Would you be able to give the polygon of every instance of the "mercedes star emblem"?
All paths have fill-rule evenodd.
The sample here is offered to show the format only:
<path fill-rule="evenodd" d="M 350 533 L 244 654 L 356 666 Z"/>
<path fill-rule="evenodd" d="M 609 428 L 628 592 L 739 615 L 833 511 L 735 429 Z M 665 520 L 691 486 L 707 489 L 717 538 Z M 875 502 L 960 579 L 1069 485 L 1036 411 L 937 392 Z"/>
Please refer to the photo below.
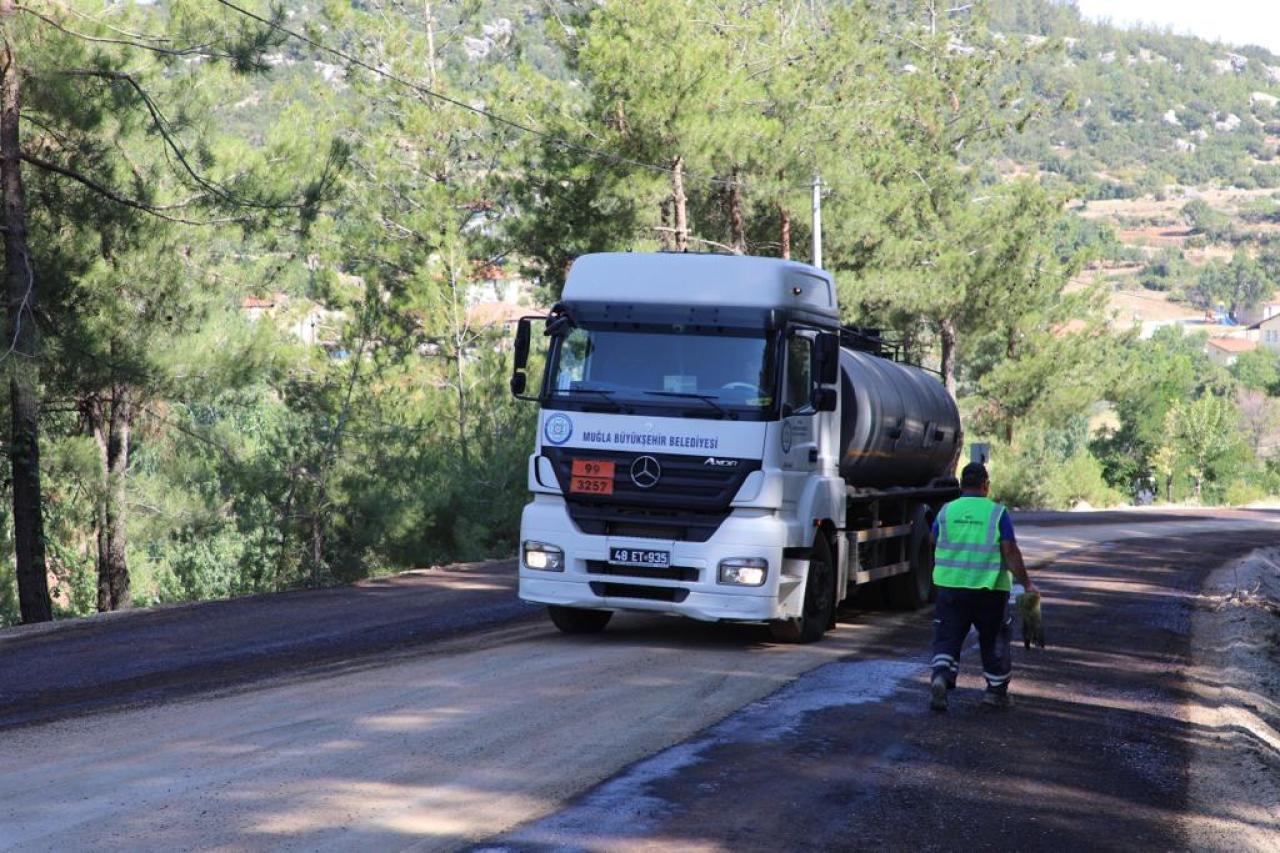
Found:
<path fill-rule="evenodd" d="M 635 459 L 630 468 L 630 476 L 633 483 L 641 489 L 651 488 L 657 484 L 661 476 L 662 470 L 658 460 L 652 456 L 645 455 Z"/>

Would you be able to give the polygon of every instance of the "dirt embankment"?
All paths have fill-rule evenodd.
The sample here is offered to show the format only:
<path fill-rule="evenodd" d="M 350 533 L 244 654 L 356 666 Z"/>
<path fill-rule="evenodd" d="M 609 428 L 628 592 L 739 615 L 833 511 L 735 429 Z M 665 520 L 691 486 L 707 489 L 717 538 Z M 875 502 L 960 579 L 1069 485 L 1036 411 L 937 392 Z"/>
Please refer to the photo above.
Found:
<path fill-rule="evenodd" d="M 1280 548 L 1259 550 L 1216 571 L 1207 581 L 1193 621 L 1193 667 L 1186 680 L 1194 698 L 1187 706 L 1195 735 L 1190 769 L 1188 838 L 1192 849 L 1275 851 L 1280 840 Z"/>

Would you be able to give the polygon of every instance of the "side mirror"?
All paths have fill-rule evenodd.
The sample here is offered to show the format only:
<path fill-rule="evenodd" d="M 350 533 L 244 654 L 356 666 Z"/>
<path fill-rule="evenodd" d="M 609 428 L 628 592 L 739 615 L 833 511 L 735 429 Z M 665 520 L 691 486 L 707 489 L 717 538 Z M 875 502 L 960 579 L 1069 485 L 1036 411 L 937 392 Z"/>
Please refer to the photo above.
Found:
<path fill-rule="evenodd" d="M 813 394 L 812 405 L 815 411 L 821 412 L 828 411 L 836 411 L 838 400 L 837 390 L 833 387 L 820 387 L 815 389 Z"/>
<path fill-rule="evenodd" d="M 518 372 L 523 370 L 527 365 L 530 347 L 531 333 L 531 324 L 529 318 L 523 318 L 518 321 L 514 346 L 514 371 Z"/>
<path fill-rule="evenodd" d="M 820 333 L 815 340 L 815 358 L 817 366 L 817 376 L 818 384 L 824 386 L 835 385 L 839 380 L 839 336 L 833 333 Z"/>
<path fill-rule="evenodd" d="M 520 319 L 517 324 L 513 348 L 513 367 L 510 379 L 510 390 L 513 395 L 521 400 L 534 401 L 539 398 L 526 395 L 526 389 L 531 385 L 536 388 L 540 388 L 543 380 L 544 360 L 540 357 L 535 359 L 532 371 L 529 366 L 531 352 L 532 325 L 533 321 L 546 322 L 546 318 L 529 316 Z M 533 375 L 531 379 L 529 375 L 531 371 Z"/>

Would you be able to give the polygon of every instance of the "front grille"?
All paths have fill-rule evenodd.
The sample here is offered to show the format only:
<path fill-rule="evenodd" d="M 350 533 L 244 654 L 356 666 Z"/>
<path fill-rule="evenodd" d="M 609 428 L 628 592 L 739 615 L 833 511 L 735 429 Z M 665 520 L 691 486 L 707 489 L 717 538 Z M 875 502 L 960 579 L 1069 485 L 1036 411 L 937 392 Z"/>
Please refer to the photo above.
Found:
<path fill-rule="evenodd" d="M 658 539 L 670 541 L 707 542 L 729 515 L 729 510 L 719 512 L 669 511 L 630 506 L 591 504 L 567 501 L 567 508 L 571 518 L 583 533 L 591 535 Z"/>
<path fill-rule="evenodd" d="M 542 451 L 551 463 L 564 494 L 569 515 L 584 534 L 593 535 L 661 539 L 671 541 L 704 542 L 711 538 L 731 512 L 730 504 L 748 475 L 762 466 L 760 460 L 738 459 L 734 468 L 706 464 L 709 457 L 544 447 Z M 613 494 L 588 496 L 569 492 L 573 459 L 610 461 L 614 462 Z M 649 489 L 640 489 L 630 478 L 630 465 L 641 455 L 652 455 L 662 467 L 662 475 L 657 485 Z"/>
<path fill-rule="evenodd" d="M 642 567 L 613 565 L 601 560 L 586 560 L 587 574 L 692 582 L 697 582 L 700 570 L 694 568 L 676 567 L 663 568 L 659 567 Z"/>
<path fill-rule="evenodd" d="M 610 536 L 671 540 L 680 540 L 685 538 L 687 534 L 687 526 L 665 525 L 658 523 L 635 522 L 614 520 L 606 522 L 606 533 Z"/>
<path fill-rule="evenodd" d="M 594 594 L 601 597 L 638 599 L 679 603 L 684 601 L 689 593 L 689 589 L 679 588 L 656 587 L 616 583 L 590 582 L 589 586 Z"/>

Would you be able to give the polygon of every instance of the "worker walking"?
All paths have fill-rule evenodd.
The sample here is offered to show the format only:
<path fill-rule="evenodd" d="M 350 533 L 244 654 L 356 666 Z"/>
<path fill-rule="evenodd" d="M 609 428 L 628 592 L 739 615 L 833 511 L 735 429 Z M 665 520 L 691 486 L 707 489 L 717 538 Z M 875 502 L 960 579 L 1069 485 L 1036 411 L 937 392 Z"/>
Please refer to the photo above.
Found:
<path fill-rule="evenodd" d="M 1008 689 L 1012 668 L 1010 644 L 1012 631 L 1009 604 L 1012 576 L 1030 593 L 1036 593 L 1015 539 L 1012 522 L 1005 507 L 988 499 L 989 477 L 985 466 L 976 462 L 965 466 L 961 473 L 961 496 L 943 507 L 934 523 L 934 583 L 938 587 L 933 648 L 930 706 L 934 711 L 946 711 L 949 691 L 955 687 L 962 645 L 971 627 L 977 628 L 987 689 L 982 702 L 984 707 L 1000 709 L 1010 707 Z"/>

